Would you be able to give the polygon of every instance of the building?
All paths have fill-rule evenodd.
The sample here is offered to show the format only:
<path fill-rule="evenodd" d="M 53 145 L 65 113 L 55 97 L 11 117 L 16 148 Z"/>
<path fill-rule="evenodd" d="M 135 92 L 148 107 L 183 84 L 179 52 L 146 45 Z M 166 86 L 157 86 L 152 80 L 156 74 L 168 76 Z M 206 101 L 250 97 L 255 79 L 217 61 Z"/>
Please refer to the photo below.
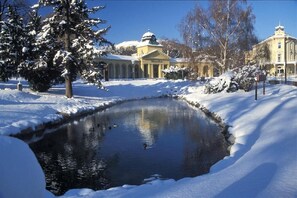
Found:
<path fill-rule="evenodd" d="M 185 58 L 172 58 L 163 52 L 163 47 L 157 40 L 155 35 L 150 32 L 146 32 L 142 37 L 140 42 L 137 46 L 137 53 L 130 56 L 128 56 L 109 54 L 106 56 L 100 57 L 98 61 L 103 62 L 107 65 L 107 72 L 105 73 L 110 79 L 123 78 L 163 78 L 164 76 L 162 71 L 170 66 L 184 67 L 188 67 L 190 65 L 190 61 Z M 206 59 L 203 60 L 193 66 L 197 72 L 199 76 L 212 77 L 214 74 L 214 68 L 212 62 Z"/>
<path fill-rule="evenodd" d="M 246 59 L 245 60 L 246 64 L 251 63 L 256 63 L 268 72 L 268 75 L 273 76 L 282 76 L 286 70 L 287 76 L 297 75 L 297 39 L 285 33 L 283 26 L 279 25 L 275 29 L 274 35 L 257 44 L 253 46 L 252 50 L 245 54 Z"/>

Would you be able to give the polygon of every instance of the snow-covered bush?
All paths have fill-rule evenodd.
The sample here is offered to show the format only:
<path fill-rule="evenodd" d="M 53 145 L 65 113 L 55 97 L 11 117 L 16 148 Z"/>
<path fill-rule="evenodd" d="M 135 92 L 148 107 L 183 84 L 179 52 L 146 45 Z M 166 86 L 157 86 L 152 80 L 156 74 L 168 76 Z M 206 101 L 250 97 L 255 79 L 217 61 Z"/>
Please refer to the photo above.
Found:
<path fill-rule="evenodd" d="M 253 65 L 251 66 L 247 65 L 236 69 L 234 69 L 234 79 L 238 84 L 240 89 L 242 89 L 245 91 L 249 91 L 251 90 L 253 86 L 255 81 L 255 77 L 259 74 L 264 74 L 257 66 Z"/>
<path fill-rule="evenodd" d="M 222 91 L 231 92 L 235 91 L 238 89 L 242 89 L 245 91 L 250 91 L 253 87 L 255 81 L 255 77 L 258 75 L 264 75 L 263 71 L 260 70 L 257 66 L 253 65 L 254 66 L 250 66 L 246 65 L 248 66 L 239 67 L 235 69 L 229 71 L 225 73 L 218 77 L 213 78 L 210 80 L 206 82 L 204 90 L 205 93 L 217 93 Z"/>
<path fill-rule="evenodd" d="M 162 70 L 162 72 L 163 72 L 166 79 L 171 79 L 175 80 L 178 79 L 182 79 L 186 77 L 189 73 L 189 69 L 184 67 L 182 68 L 174 66 L 171 66 L 167 69 Z"/>
<path fill-rule="evenodd" d="M 234 76 L 234 72 L 233 71 L 229 71 L 225 73 L 218 77 L 215 77 L 207 81 L 204 87 L 204 93 L 208 93 L 206 94 L 212 93 L 216 93 L 224 91 L 228 92 L 232 92 L 237 90 L 238 89 L 238 85 L 237 83 L 233 81 Z"/>

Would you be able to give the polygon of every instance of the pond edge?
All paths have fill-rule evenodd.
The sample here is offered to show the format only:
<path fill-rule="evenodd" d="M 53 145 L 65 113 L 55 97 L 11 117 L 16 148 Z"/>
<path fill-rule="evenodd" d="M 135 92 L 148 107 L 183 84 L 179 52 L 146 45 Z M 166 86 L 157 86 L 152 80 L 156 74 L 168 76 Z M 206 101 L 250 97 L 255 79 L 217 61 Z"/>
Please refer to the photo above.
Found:
<path fill-rule="evenodd" d="M 159 96 L 153 97 L 147 97 L 132 99 L 122 99 L 108 103 L 104 103 L 101 105 L 87 110 L 83 110 L 76 113 L 68 114 L 61 112 L 56 112 L 62 116 L 60 119 L 54 120 L 44 123 L 37 125 L 34 128 L 30 127 L 22 130 L 18 133 L 10 136 L 21 139 L 26 142 L 27 141 L 37 137 L 42 138 L 46 134 L 46 130 L 53 129 L 60 125 L 62 125 L 75 120 L 95 113 L 101 111 L 105 110 L 111 107 L 122 103 L 131 101 L 140 100 L 159 98 L 171 98 L 178 99 L 182 100 L 186 102 L 190 105 L 200 110 L 208 117 L 217 123 L 222 129 L 220 132 L 224 135 L 225 139 L 228 144 L 228 151 L 230 152 L 231 147 L 235 142 L 235 137 L 229 133 L 228 128 L 231 126 L 223 122 L 222 118 L 215 113 L 210 111 L 205 107 L 200 104 L 201 103 L 191 101 L 182 96 L 167 94 Z"/>

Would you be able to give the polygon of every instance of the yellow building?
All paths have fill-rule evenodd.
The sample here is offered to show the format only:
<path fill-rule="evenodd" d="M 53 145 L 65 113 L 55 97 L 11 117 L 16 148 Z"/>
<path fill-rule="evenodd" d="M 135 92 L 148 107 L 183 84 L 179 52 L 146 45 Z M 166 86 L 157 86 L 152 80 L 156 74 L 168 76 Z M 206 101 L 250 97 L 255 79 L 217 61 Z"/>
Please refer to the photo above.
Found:
<path fill-rule="evenodd" d="M 285 33 L 283 26 L 279 25 L 275 29 L 274 35 L 255 45 L 254 45 L 252 50 L 246 53 L 246 63 L 256 63 L 268 72 L 268 74 L 272 76 L 277 75 L 284 75 L 286 66 L 286 71 L 288 76 L 293 75 L 297 75 L 297 39 Z"/>
<path fill-rule="evenodd" d="M 190 64 L 188 60 L 183 58 L 172 58 L 163 52 L 163 45 L 159 44 L 154 34 L 150 32 L 146 32 L 142 37 L 140 42 L 137 46 L 137 53 L 132 55 L 133 56 L 128 56 L 109 54 L 103 57 L 100 57 L 99 62 L 104 62 L 107 66 L 108 74 L 106 74 L 110 79 L 121 78 L 163 78 L 164 76 L 162 70 L 169 68 L 169 66 L 188 67 Z M 213 69 L 212 62 L 205 59 L 204 61 L 198 63 L 194 66 L 196 71 L 201 75 L 198 76 L 212 77 L 214 74 Z"/>

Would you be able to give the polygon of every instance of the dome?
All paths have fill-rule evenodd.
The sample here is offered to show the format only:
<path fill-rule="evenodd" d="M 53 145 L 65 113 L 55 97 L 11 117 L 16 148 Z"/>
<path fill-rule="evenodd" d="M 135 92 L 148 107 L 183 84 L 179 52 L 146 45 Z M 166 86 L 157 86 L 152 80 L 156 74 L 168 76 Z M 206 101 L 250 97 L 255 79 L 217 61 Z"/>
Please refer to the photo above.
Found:
<path fill-rule="evenodd" d="M 141 42 L 147 42 L 151 44 L 158 44 L 155 34 L 151 32 L 147 32 L 145 33 L 144 33 L 141 39 Z"/>

